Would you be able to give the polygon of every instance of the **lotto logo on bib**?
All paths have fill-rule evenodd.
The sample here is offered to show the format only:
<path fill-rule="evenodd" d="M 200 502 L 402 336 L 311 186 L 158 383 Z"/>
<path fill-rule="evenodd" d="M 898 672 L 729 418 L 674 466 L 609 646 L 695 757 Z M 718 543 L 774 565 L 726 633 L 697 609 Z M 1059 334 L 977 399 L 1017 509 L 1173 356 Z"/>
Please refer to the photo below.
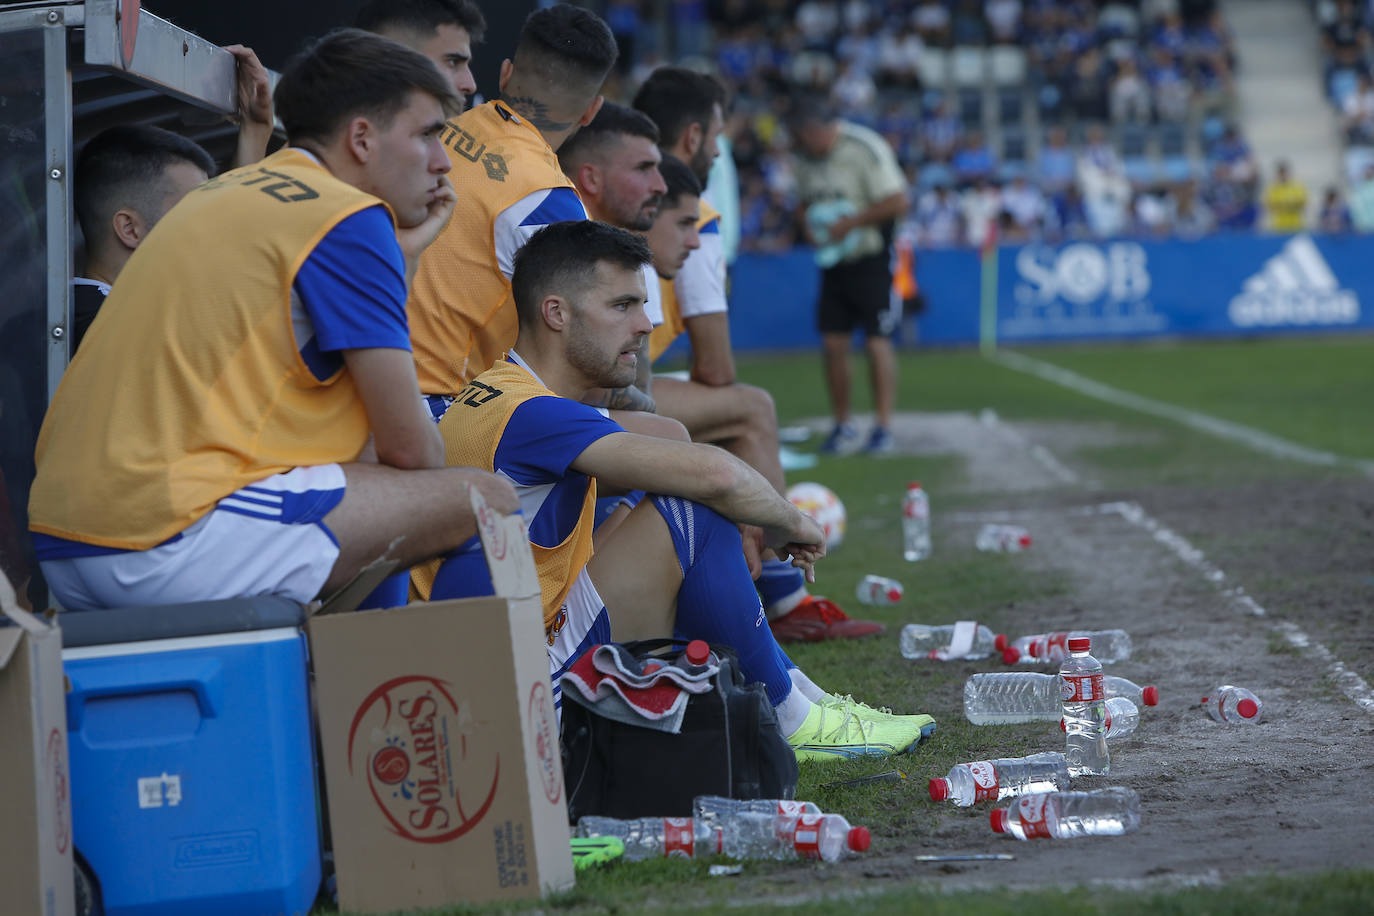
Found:
<path fill-rule="evenodd" d="M 998 784 L 996 771 L 991 763 L 987 761 L 978 761 L 968 765 L 968 769 L 973 779 L 975 786 L 975 801 L 998 799 Z"/>
<path fill-rule="evenodd" d="M 1098 673 L 1093 675 L 1075 676 L 1061 675 L 1061 693 L 1064 701 L 1072 703 L 1088 702 L 1105 698 L 1103 675 Z"/>
<path fill-rule="evenodd" d="M 1041 837 L 1048 838 L 1052 836 L 1050 826 L 1047 821 L 1047 794 L 1036 794 L 1022 797 L 1018 802 L 1017 813 L 1022 825 L 1022 829 L 1027 838 Z"/>
<path fill-rule="evenodd" d="M 471 714 L 452 697 L 447 682 L 420 674 L 391 679 L 377 687 L 361 702 L 348 733 L 349 774 L 365 778 L 371 796 L 392 833 L 418 843 L 443 843 L 461 836 L 481 822 L 494 801 L 499 780 L 499 755 L 483 755 L 471 729 Z"/>

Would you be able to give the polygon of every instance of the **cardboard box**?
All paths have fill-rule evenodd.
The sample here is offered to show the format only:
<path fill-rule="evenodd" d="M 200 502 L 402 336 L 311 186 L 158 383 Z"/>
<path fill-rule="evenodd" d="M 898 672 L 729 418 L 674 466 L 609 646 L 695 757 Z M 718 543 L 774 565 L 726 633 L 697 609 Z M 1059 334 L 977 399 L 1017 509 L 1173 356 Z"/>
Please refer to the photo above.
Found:
<path fill-rule="evenodd" d="M 475 493 L 474 506 L 498 597 L 422 603 L 381 611 L 352 611 L 357 595 L 371 590 L 365 581 L 327 603 L 309 621 L 329 819 L 341 910 L 372 912 L 539 896 L 574 885 L 557 722 L 552 701 L 539 586 L 523 520 L 489 512 Z M 385 565 L 370 574 L 378 581 L 389 571 Z"/>
<path fill-rule="evenodd" d="M 0 882 L 6 912 L 67 916 L 75 913 L 71 813 L 69 799 L 67 740 L 60 629 L 18 608 L 8 580 L 0 574 L 0 614 L 18 626 L 0 626 L 0 786 Z"/>

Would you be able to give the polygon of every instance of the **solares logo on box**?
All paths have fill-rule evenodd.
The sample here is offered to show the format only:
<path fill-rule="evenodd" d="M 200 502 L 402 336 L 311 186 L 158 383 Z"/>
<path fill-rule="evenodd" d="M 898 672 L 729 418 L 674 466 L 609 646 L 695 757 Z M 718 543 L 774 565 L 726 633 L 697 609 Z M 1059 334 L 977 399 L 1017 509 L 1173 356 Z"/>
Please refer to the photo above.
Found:
<path fill-rule="evenodd" d="M 498 754 L 482 755 L 469 739 L 470 715 L 453 699 L 446 681 L 422 675 L 396 677 L 378 686 L 360 704 L 348 733 L 349 774 L 365 776 L 371 795 L 393 832 L 406 839 L 423 843 L 443 843 L 466 834 L 484 818 L 495 799 L 501 771 Z M 465 789 L 476 788 L 468 797 L 483 799 L 475 808 L 464 802 Z"/>

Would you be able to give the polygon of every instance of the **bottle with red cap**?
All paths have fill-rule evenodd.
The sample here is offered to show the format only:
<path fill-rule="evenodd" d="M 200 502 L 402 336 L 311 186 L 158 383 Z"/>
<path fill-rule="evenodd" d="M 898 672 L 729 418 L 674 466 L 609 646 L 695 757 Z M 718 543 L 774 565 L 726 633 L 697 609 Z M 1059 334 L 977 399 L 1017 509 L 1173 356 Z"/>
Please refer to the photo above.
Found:
<path fill-rule="evenodd" d="M 1061 666 L 1059 676 L 1063 707 L 1066 748 L 1070 777 L 1106 775 L 1110 772 L 1110 754 L 1106 739 L 1106 697 L 1101 664 L 1090 655 L 1091 641 L 1088 637 L 1071 637 L 1068 641 L 1069 656 Z"/>
<path fill-rule="evenodd" d="M 863 577 L 856 589 L 856 596 L 861 604 L 873 606 L 891 606 L 900 603 L 903 595 L 903 587 L 901 583 L 893 579 L 870 574 Z"/>
<path fill-rule="evenodd" d="M 678 664 L 689 671 L 707 666 L 713 662 L 718 663 L 718 659 L 713 658 L 713 654 L 707 642 L 700 639 L 695 639 L 688 642 L 682 654 L 678 660 Z"/>
<path fill-rule="evenodd" d="M 1016 553 L 1029 549 L 1032 543 L 1031 535 L 1025 528 L 1013 525 L 987 524 L 980 529 L 975 540 L 976 549 L 987 552 Z"/>
<path fill-rule="evenodd" d="M 1053 722 L 1063 717 L 1059 676 L 1037 672 L 1016 671 L 976 673 L 967 679 L 964 690 L 964 711 L 969 722 L 976 725 L 1014 724 L 1035 721 Z M 1154 686 L 1140 686 L 1125 678 L 1103 675 L 1103 685 L 1107 697 L 1126 697 L 1138 708 L 1158 704 L 1158 688 Z"/>
<path fill-rule="evenodd" d="M 713 855 L 722 852 L 722 834 L 720 828 L 702 823 L 691 817 L 648 817 L 632 819 L 621 819 L 589 815 L 578 819 L 576 835 L 580 837 L 606 836 L 619 838 L 624 844 L 624 860 L 635 861 L 653 858 L 698 857 Z"/>
<path fill-rule="evenodd" d="M 1139 710 L 1135 703 L 1126 697 L 1109 696 L 1106 702 L 1107 716 L 1106 720 L 1107 732 L 1106 737 L 1109 741 L 1127 737 L 1135 732 L 1139 722 Z M 1066 731 L 1066 724 L 1061 716 L 1060 723 L 1061 731 Z"/>
<path fill-rule="evenodd" d="M 1010 808 L 991 810 L 990 821 L 993 831 L 1009 835 L 1021 840 L 1040 838 L 1068 839 L 1086 836 L 1105 836 L 1120 835 L 1137 829 L 1139 825 L 1139 798 L 1135 791 L 1121 787 L 1111 787 L 1087 792 L 1055 792 L 1024 795 Z"/>
<path fill-rule="evenodd" d="M 1253 724 L 1259 721 L 1262 710 L 1262 703 L 1258 697 L 1246 688 L 1229 685 L 1220 685 L 1200 701 L 1215 721 L 1231 724 Z"/>
<path fill-rule="evenodd" d="M 997 647 L 1006 663 L 1047 663 L 1060 664 L 1068 655 L 1067 644 L 1068 638 L 1083 636 L 1092 639 L 1093 657 L 1103 664 L 1109 664 L 1129 658 L 1132 646 L 1129 634 L 1119 629 L 1090 631 L 1062 631 L 1024 636 L 1009 642 L 1004 639 Z"/>
<path fill-rule="evenodd" d="M 819 859 L 829 862 L 837 862 L 851 854 L 867 851 L 871 844 L 871 834 L 867 827 L 853 826 L 840 814 L 803 813 L 795 815 L 781 815 L 742 812 L 720 819 L 723 854 L 739 859 Z"/>
<path fill-rule="evenodd" d="M 900 651 L 905 658 L 960 659 L 975 659 L 986 658 L 992 654 L 999 634 L 994 633 L 990 628 L 975 621 L 959 621 L 952 625 L 935 625 L 909 624 L 903 627 L 899 636 Z"/>
<path fill-rule="evenodd" d="M 1069 788 L 1069 777 L 1065 755 L 1055 752 L 1045 752 L 1018 758 L 1006 758 L 956 764 L 945 777 L 930 779 L 929 784 L 930 797 L 936 801 L 950 800 L 957 806 L 966 807 L 980 801 L 997 800 L 1029 793 L 1052 791 Z"/>

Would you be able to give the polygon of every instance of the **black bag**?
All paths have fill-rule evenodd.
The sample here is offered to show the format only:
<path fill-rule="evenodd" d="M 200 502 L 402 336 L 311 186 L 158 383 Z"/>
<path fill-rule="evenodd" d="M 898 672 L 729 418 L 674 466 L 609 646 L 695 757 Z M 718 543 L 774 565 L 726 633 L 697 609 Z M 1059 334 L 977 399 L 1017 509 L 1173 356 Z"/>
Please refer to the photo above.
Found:
<path fill-rule="evenodd" d="M 565 695 L 562 710 L 563 759 L 571 822 L 590 814 L 624 818 L 651 816 L 691 816 L 694 797 L 707 794 L 743 799 L 793 797 L 799 772 L 794 752 L 779 730 L 777 716 L 761 683 L 746 683 L 738 668 L 738 659 L 729 647 L 711 645 L 721 663 L 711 692 L 690 695 L 679 734 L 672 734 L 604 718 Z M 675 657 L 686 643 L 661 639 L 624 644 L 635 657 Z"/>

